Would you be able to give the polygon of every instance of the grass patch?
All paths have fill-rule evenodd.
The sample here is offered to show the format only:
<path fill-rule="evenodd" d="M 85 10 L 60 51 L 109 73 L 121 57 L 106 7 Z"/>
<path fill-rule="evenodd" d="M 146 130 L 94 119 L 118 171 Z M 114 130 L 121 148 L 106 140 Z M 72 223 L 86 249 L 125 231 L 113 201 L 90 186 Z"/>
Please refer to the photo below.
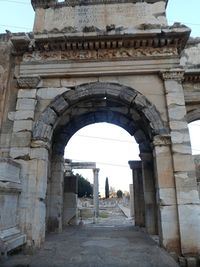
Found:
<path fill-rule="evenodd" d="M 100 212 L 99 217 L 102 218 L 108 218 L 108 213 L 104 212 Z"/>

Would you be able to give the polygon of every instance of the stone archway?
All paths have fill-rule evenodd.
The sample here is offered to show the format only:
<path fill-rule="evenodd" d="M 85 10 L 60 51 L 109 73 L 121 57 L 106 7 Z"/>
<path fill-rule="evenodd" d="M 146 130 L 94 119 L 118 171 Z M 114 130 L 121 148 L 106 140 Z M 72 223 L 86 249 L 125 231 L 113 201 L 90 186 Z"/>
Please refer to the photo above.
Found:
<path fill-rule="evenodd" d="M 132 126 L 132 130 L 128 130 L 130 134 L 135 134 L 133 129 L 138 130 L 136 125 L 141 125 L 138 128 L 144 128 L 147 136 L 151 139 L 156 135 L 168 134 L 168 130 L 164 125 L 160 116 L 154 105 L 149 102 L 145 96 L 130 87 L 112 83 L 95 82 L 93 83 L 86 84 L 75 87 L 54 99 L 48 107 L 44 111 L 36 123 L 33 132 L 33 140 L 51 141 L 53 131 L 64 117 L 67 117 L 61 123 L 62 125 L 67 124 L 74 118 L 90 112 L 92 110 L 92 106 L 85 107 L 86 111 L 80 111 L 80 107 L 77 106 L 81 103 L 91 103 L 94 101 L 98 101 L 98 103 L 104 103 L 98 110 L 106 109 L 105 103 L 109 102 L 108 108 L 113 104 L 119 105 L 114 108 L 118 114 L 117 109 L 120 110 L 120 116 L 117 121 L 113 122 L 118 125 L 127 128 L 126 123 L 122 121 L 126 118 L 128 121 L 136 124 Z M 102 118 L 98 118 L 98 114 L 95 110 L 96 116 L 92 119 L 97 122 L 102 121 Z M 112 121 L 112 115 L 108 113 L 107 115 L 107 119 Z M 105 116 L 103 120 L 106 120 Z M 137 133 L 136 135 L 136 141 L 137 139 Z"/>
<path fill-rule="evenodd" d="M 147 99 L 147 98 L 132 88 L 118 84 L 97 82 L 81 85 L 73 88 L 55 98 L 43 112 L 35 124 L 33 132 L 32 146 L 49 147 L 49 159 L 51 163 L 49 167 L 49 180 L 47 188 L 47 224 L 56 231 L 62 231 L 62 206 L 63 192 L 62 188 L 63 178 L 63 158 L 64 148 L 71 137 L 78 130 L 87 125 L 100 122 L 107 122 L 115 124 L 122 127 L 135 137 L 139 145 L 141 154 L 144 190 L 145 212 L 145 224 L 148 232 L 152 234 L 159 232 L 160 240 L 161 244 L 169 250 L 179 250 L 178 243 L 178 220 L 175 220 L 171 236 L 164 228 L 162 216 L 158 203 L 156 205 L 156 195 L 160 194 L 158 178 L 163 170 L 157 166 L 162 160 L 162 153 L 159 154 L 159 159 L 152 156 L 157 146 L 167 146 L 167 152 L 170 156 L 170 151 L 168 137 L 168 130 L 163 123 L 159 113 L 154 106 Z M 174 205 L 173 216 L 177 216 L 176 206 Z"/>

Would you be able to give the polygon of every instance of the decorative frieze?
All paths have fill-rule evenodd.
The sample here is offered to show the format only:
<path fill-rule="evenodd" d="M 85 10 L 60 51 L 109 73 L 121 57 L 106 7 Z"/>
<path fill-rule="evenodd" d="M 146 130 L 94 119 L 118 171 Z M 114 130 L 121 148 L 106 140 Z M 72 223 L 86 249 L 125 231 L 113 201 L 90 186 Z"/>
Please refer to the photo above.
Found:
<path fill-rule="evenodd" d="M 72 51 L 74 50 L 66 51 L 48 51 L 40 52 L 42 51 L 30 52 L 26 52 L 23 57 L 23 61 L 26 62 L 31 62 L 36 61 L 41 62 L 41 61 L 64 60 L 103 60 L 128 58 L 143 57 L 150 57 L 157 56 L 161 57 L 177 55 L 178 53 L 177 48 L 169 48 L 165 47 L 159 48 L 154 48 L 150 47 L 146 48 L 131 48 L 109 49 L 105 49 L 95 50 L 95 47 L 93 47 L 93 50 L 80 50 Z"/>

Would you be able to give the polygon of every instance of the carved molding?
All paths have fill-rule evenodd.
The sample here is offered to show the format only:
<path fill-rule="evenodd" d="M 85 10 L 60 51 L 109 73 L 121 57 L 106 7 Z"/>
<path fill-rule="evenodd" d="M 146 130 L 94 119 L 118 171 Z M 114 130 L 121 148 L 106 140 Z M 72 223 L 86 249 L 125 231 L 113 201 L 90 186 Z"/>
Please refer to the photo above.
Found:
<path fill-rule="evenodd" d="M 38 51 L 34 52 L 26 52 L 23 56 L 23 61 L 26 62 L 39 61 L 66 60 L 94 60 L 115 59 L 126 58 L 143 57 L 147 57 L 160 56 L 158 57 L 167 56 L 171 56 L 179 54 L 176 48 L 169 48 L 165 47 L 159 48 L 154 48 L 148 47 L 150 48 L 137 48 L 139 49 L 131 48 L 110 49 L 92 50 L 88 50 L 66 51 L 46 51 L 42 52 Z"/>
<path fill-rule="evenodd" d="M 186 28 L 184 32 L 176 28 L 176 32 L 174 35 L 173 29 L 161 29 L 159 33 L 150 31 L 141 30 L 134 34 L 126 34 L 123 32 L 116 32 L 109 34 L 102 32 L 102 35 L 98 32 L 88 33 L 80 36 L 75 33 L 58 33 L 50 34 L 50 33 L 30 35 L 28 37 L 20 36 L 12 36 L 11 41 L 15 50 L 13 53 L 20 56 L 26 52 L 32 53 L 41 52 L 46 52 L 47 57 L 49 52 L 57 52 L 57 54 L 60 50 L 63 57 L 77 57 L 77 51 L 79 51 L 80 57 L 87 57 L 87 54 L 96 53 L 97 50 L 99 58 L 100 56 L 108 51 L 114 55 L 122 53 L 125 48 L 125 53 L 131 54 L 140 54 L 144 53 L 144 56 L 164 53 L 164 55 L 169 54 L 170 56 L 179 54 L 186 44 L 189 34 Z"/>
<path fill-rule="evenodd" d="M 180 69 L 181 70 L 176 69 L 178 70 L 173 70 L 162 72 L 160 73 L 163 80 L 170 80 L 183 81 L 184 79 L 184 70 Z"/>
<path fill-rule="evenodd" d="M 31 76 L 33 77 L 29 76 L 31 77 L 21 77 L 17 78 L 18 86 L 21 88 L 36 88 L 40 81 L 41 80 L 39 76 Z"/>
<path fill-rule="evenodd" d="M 171 145 L 171 136 L 169 135 L 158 135 L 154 136 L 154 137 L 152 145 L 153 143 L 153 146 L 164 146 Z"/>
<path fill-rule="evenodd" d="M 196 71 L 198 72 L 191 72 L 185 73 L 184 80 L 184 82 L 195 83 L 199 83 L 200 81 L 200 71 Z"/>
<path fill-rule="evenodd" d="M 141 0 L 83 0 L 85 1 L 79 0 L 66 0 L 62 2 L 58 2 L 57 0 L 31 0 L 31 3 L 35 11 L 36 8 L 45 8 L 54 7 L 52 8 L 59 7 L 57 8 L 64 6 L 89 5 L 109 4 L 111 4 L 118 3 L 116 4 L 123 3 L 134 3 L 141 2 Z M 144 0 L 143 2 L 151 3 L 155 3 L 159 0 Z M 167 7 L 168 0 L 162 0 L 165 1 Z"/>

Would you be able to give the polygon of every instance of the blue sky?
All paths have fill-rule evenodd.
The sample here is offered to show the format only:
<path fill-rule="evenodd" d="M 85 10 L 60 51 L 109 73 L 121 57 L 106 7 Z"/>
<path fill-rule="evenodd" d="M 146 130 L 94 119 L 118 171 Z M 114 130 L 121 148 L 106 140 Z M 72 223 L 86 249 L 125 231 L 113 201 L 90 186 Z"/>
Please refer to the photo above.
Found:
<path fill-rule="evenodd" d="M 30 3 L 30 0 L 0 0 L 0 32 L 3 33 L 7 29 L 13 32 L 27 31 L 31 31 L 32 29 L 34 17 L 34 12 Z M 168 6 L 167 13 L 169 24 L 173 24 L 174 21 L 181 22 L 192 28 L 192 36 L 197 37 L 195 36 L 200 36 L 200 21 L 199 17 L 200 7 L 200 0 L 169 0 Z"/>

